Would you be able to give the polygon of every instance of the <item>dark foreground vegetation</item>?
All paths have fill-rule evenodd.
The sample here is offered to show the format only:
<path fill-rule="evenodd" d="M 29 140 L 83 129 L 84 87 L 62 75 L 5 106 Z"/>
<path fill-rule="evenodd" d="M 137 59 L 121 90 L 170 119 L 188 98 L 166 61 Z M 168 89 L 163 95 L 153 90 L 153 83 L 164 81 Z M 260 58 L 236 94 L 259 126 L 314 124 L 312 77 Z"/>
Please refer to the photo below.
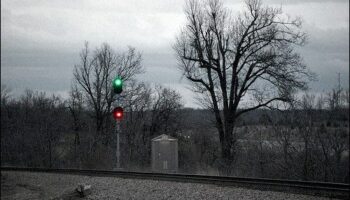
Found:
<path fill-rule="evenodd" d="M 233 175 L 240 176 L 324 181 L 349 183 L 349 93 L 335 90 L 317 98 L 311 95 L 306 94 L 297 101 L 294 106 L 287 106 L 278 110 L 268 110 L 260 109 L 241 116 L 234 131 L 235 152 L 235 159 L 232 165 Z M 67 100 L 54 96 L 49 96 L 43 93 L 28 90 L 19 98 L 12 98 L 5 87 L 1 92 L 1 166 L 36 167 L 99 169 L 112 170 L 116 165 L 115 151 L 116 147 L 114 129 L 114 122 L 110 113 L 103 125 L 102 131 L 97 131 L 93 112 L 75 100 L 76 96 L 72 96 Z M 183 173 L 218 175 L 218 167 L 221 161 L 218 134 L 214 126 L 211 111 L 187 108 L 182 108 L 180 96 L 174 91 L 164 88 L 154 88 L 144 85 L 144 97 L 130 104 L 122 124 L 121 145 L 121 165 L 125 170 L 140 171 L 150 171 L 151 138 L 166 133 L 179 139 L 179 171 Z"/>

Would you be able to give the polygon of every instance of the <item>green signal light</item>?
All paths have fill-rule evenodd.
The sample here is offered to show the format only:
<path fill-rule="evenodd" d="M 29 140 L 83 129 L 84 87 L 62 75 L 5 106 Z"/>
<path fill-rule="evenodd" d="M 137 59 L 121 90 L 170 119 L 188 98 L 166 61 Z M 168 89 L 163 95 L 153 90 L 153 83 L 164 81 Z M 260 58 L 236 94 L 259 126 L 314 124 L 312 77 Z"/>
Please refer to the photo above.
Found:
<path fill-rule="evenodd" d="M 120 94 L 122 92 L 122 88 L 123 82 L 121 78 L 120 77 L 116 77 L 113 81 L 113 89 L 115 94 Z"/>
<path fill-rule="evenodd" d="M 114 82 L 116 86 L 118 86 L 122 84 L 122 80 L 119 78 L 117 78 L 117 80 L 116 78 Z"/>

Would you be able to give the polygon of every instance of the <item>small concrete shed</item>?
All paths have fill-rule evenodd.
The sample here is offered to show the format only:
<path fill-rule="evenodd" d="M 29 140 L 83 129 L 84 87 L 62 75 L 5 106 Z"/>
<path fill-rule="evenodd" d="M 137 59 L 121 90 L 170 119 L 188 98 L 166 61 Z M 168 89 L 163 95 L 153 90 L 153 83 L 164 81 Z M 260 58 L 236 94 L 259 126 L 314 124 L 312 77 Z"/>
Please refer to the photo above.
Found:
<path fill-rule="evenodd" d="M 156 172 L 169 173 L 176 173 L 178 169 L 178 140 L 175 138 L 165 134 L 156 137 L 152 139 L 152 171 Z"/>

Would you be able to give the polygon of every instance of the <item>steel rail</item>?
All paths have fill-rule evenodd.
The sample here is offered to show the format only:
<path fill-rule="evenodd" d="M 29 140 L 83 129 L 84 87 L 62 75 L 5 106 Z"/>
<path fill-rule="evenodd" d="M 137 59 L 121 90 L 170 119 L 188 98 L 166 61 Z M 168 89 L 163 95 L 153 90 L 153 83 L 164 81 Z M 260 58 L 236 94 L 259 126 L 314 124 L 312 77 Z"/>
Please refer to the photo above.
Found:
<path fill-rule="evenodd" d="M 349 184 L 340 183 L 322 182 L 277 179 L 257 178 L 242 177 L 222 176 L 193 175 L 191 174 L 176 174 L 140 172 L 124 171 L 93 170 L 81 169 L 67 169 L 33 168 L 5 167 L 1 167 L 1 170 L 10 171 L 46 172 L 49 173 L 60 173 L 77 175 L 98 176 L 106 176 L 126 178 L 148 179 L 159 180 L 183 182 L 191 182 L 231 186 L 247 187 L 257 189 L 267 190 L 284 191 L 315 195 L 343 198 L 349 198 L 350 189 L 349 188 Z"/>

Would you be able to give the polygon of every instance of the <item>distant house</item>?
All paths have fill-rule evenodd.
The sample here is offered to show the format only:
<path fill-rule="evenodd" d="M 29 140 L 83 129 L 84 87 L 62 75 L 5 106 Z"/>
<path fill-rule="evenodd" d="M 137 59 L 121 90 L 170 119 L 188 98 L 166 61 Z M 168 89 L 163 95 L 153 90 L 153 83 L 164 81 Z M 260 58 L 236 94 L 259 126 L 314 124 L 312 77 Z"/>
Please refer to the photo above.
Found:
<path fill-rule="evenodd" d="M 169 173 L 176 173 L 178 169 L 178 140 L 175 138 L 165 134 L 162 134 L 152 139 L 152 171 L 156 172 Z"/>

